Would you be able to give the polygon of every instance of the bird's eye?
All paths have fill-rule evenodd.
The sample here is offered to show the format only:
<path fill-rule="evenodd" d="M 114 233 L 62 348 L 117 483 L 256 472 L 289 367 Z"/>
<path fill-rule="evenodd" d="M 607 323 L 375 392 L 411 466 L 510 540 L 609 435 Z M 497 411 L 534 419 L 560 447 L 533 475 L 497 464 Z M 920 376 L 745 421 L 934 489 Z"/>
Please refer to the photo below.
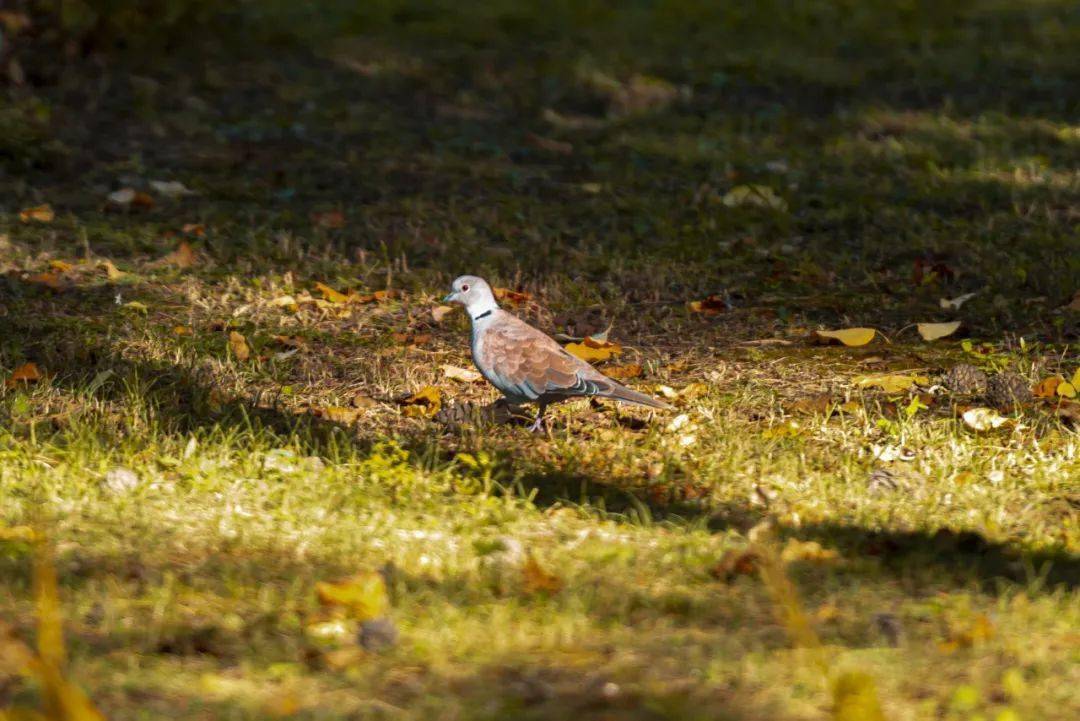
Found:
<path fill-rule="evenodd" d="M 468 284 L 461 286 L 461 291 L 466 293 L 469 291 L 470 287 Z"/>

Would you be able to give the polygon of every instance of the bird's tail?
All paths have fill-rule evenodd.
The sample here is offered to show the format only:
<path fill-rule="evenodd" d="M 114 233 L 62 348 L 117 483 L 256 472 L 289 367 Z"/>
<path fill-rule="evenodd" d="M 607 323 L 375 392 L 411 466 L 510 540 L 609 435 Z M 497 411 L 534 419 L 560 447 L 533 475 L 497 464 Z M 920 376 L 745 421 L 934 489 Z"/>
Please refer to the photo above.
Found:
<path fill-rule="evenodd" d="M 671 409 L 673 406 L 663 401 L 633 390 L 627 387 L 608 381 L 609 388 L 599 391 L 596 395 L 601 397 L 605 397 L 628 403 L 651 407 L 661 409 Z"/>

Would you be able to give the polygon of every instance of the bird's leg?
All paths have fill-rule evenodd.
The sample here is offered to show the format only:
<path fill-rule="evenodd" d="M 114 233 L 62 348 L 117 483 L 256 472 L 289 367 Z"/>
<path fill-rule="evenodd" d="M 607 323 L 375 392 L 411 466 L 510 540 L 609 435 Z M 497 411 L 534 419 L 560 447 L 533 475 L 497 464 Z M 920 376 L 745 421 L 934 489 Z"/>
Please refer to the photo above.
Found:
<path fill-rule="evenodd" d="M 544 428 L 546 404 L 539 404 L 536 418 L 532 425 L 529 428 L 529 432 L 536 433 L 541 432 Z"/>

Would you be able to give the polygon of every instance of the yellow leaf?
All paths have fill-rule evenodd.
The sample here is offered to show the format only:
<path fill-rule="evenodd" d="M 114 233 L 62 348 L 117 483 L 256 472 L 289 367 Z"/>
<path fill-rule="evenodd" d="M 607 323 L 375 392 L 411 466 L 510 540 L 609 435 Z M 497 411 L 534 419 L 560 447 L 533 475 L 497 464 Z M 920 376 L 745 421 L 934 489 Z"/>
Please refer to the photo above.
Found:
<path fill-rule="evenodd" d="M 36 364 L 30 362 L 16 368 L 5 382 L 6 387 L 12 388 L 16 386 L 20 383 L 28 383 L 35 382 L 41 379 L 42 375 Z"/>
<path fill-rule="evenodd" d="M 1077 395 L 1077 387 L 1071 382 L 1061 382 L 1056 389 L 1056 394 L 1061 397 L 1068 398 L 1075 398 Z"/>
<path fill-rule="evenodd" d="M 242 362 L 248 360 L 250 356 L 250 349 L 243 335 L 236 331 L 230 331 L 229 338 L 229 348 L 236 359 Z"/>
<path fill-rule="evenodd" d="M 566 351 L 579 358 L 588 362 L 597 362 L 609 360 L 611 357 L 622 353 L 622 347 L 618 344 L 607 341 L 598 341 L 592 338 L 586 338 L 580 343 L 570 343 L 564 347 Z"/>
<path fill-rule="evenodd" d="M 625 365 L 611 366 L 605 368 L 604 374 L 611 378 L 621 380 L 636 378 L 642 375 L 643 369 L 640 364 L 629 364 Z"/>
<path fill-rule="evenodd" d="M 832 331 L 823 331 L 819 330 L 814 332 L 821 338 L 838 341 L 846 346 L 853 347 L 863 346 L 871 342 L 874 338 L 876 334 L 876 330 L 871 328 L 851 328 Z"/>
<path fill-rule="evenodd" d="M 749 206 L 767 208 L 786 212 L 788 206 L 786 201 L 768 186 L 760 185 L 741 185 L 735 187 L 722 197 L 721 203 L 728 207 L 736 207 Z"/>
<path fill-rule="evenodd" d="M 441 407 L 441 395 L 439 389 L 433 386 L 426 386 L 417 392 L 398 401 L 403 407 L 403 414 L 408 417 L 429 418 L 437 414 Z"/>
<path fill-rule="evenodd" d="M 538 562 L 533 555 L 529 554 L 522 568 L 523 586 L 526 593 L 533 594 L 539 593 L 552 594 L 557 593 L 563 588 L 563 582 L 559 577 L 545 570 Z"/>
<path fill-rule="evenodd" d="M 834 681 L 832 690 L 833 702 L 832 715 L 833 721 L 884 721 L 885 717 L 879 700 L 875 682 L 871 675 L 861 672 L 844 672 Z"/>
<path fill-rule="evenodd" d="M 148 307 L 143 303 L 139 301 L 130 301 L 123 304 L 122 309 L 143 314 L 148 313 Z"/>
<path fill-rule="evenodd" d="M 448 379 L 455 380 L 467 383 L 472 383 L 482 380 L 481 374 L 476 371 L 447 364 L 441 366 L 443 373 Z"/>
<path fill-rule="evenodd" d="M 99 263 L 99 267 L 104 268 L 109 281 L 117 281 L 122 279 L 128 274 L 118 269 L 110 260 L 104 260 Z"/>
<path fill-rule="evenodd" d="M 328 301 L 332 303 L 343 303 L 348 302 L 349 296 L 334 289 L 320 282 L 316 282 L 315 287 L 323 296 Z"/>
<path fill-rule="evenodd" d="M 61 273 L 66 273 L 71 271 L 75 268 L 73 265 L 65 261 L 56 259 L 58 260 L 51 260 L 49 264 L 51 268 Z"/>
<path fill-rule="evenodd" d="M 436 323 L 441 323 L 447 315 L 455 310 L 455 306 L 440 305 L 432 307 L 431 312 L 433 319 Z"/>
<path fill-rule="evenodd" d="M 888 393 L 898 393 L 910 388 L 916 383 L 924 379 L 920 377 L 916 376 L 896 374 L 882 374 L 876 375 L 859 376 L 852 380 L 857 387 L 864 388 L 878 387 Z"/>
<path fill-rule="evenodd" d="M 359 408 L 354 408 L 331 406 L 327 407 L 312 409 L 314 414 L 332 422 L 340 423 L 348 425 L 354 423 L 358 418 L 361 412 Z"/>
<path fill-rule="evenodd" d="M 287 308 L 294 310 L 296 309 L 298 304 L 295 298 L 290 295 L 284 295 L 273 299 L 270 302 L 271 306 Z"/>
<path fill-rule="evenodd" d="M 996 410 L 982 407 L 967 410 L 962 414 L 962 418 L 965 424 L 975 430 L 980 431 L 995 429 L 1007 422 L 1007 419 L 999 414 Z"/>
<path fill-rule="evenodd" d="M 924 340 L 931 341 L 952 335 L 961 327 L 961 321 L 952 321 L 954 322 L 936 323 L 923 323 L 917 324 L 917 330 Z"/>
<path fill-rule="evenodd" d="M 43 223 L 49 223 L 53 221 L 55 217 L 55 213 L 49 204 L 42 204 L 42 205 L 26 208 L 20 211 L 19 217 L 21 222 L 28 223 L 32 221 Z"/>
<path fill-rule="evenodd" d="M 1069 382 L 1076 388 L 1080 388 L 1080 368 L 1078 368 L 1071 378 Z"/>
<path fill-rule="evenodd" d="M 351 619 L 362 621 L 383 617 L 389 608 L 389 601 L 384 580 L 381 574 L 372 571 L 362 573 L 334 583 L 320 582 L 316 583 L 316 592 L 319 602 L 325 606 L 343 609 Z"/>
<path fill-rule="evenodd" d="M 781 552 L 781 560 L 785 563 L 799 562 L 830 563 L 837 561 L 840 557 L 835 550 L 823 548 L 820 544 L 814 541 L 800 541 L 796 539 L 790 539 L 786 544 Z"/>
<path fill-rule="evenodd" d="M 178 336 L 188 336 L 193 334 L 193 330 L 190 326 L 178 325 L 173 328 L 173 333 Z"/>

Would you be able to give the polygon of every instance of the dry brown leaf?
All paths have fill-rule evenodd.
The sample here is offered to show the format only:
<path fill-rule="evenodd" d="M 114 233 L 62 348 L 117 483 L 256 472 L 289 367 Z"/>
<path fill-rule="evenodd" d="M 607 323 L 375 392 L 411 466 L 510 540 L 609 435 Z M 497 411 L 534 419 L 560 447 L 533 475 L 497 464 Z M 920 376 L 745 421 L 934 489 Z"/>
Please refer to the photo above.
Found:
<path fill-rule="evenodd" d="M 1066 382 L 1063 376 L 1059 375 L 1055 375 L 1044 379 L 1034 386 L 1033 391 L 1034 396 L 1040 398 L 1054 398 L 1057 394 L 1056 392 L 1059 385 Z"/>
<path fill-rule="evenodd" d="M 124 188 L 113 192 L 107 196 L 107 200 L 106 207 L 111 210 L 148 209 L 152 208 L 155 204 L 153 197 L 146 193 L 129 188 Z"/>
<path fill-rule="evenodd" d="M 713 567 L 709 569 L 710 575 L 719 580 L 729 582 L 738 576 L 751 576 L 756 574 L 761 560 L 759 555 L 755 550 L 740 549 L 727 551 Z"/>
<path fill-rule="evenodd" d="M 296 336 L 274 335 L 272 337 L 272 341 L 277 344 L 286 348 L 299 350 L 307 348 L 307 342 L 302 336 Z"/>
<path fill-rule="evenodd" d="M 250 357 L 251 352 L 245 337 L 237 331 L 230 331 L 229 336 L 229 348 L 236 359 L 242 362 L 247 361 Z"/>
<path fill-rule="evenodd" d="M 531 295 L 522 291 L 517 291 L 506 288 L 498 287 L 493 289 L 493 293 L 497 301 L 503 301 L 513 305 L 521 305 L 531 300 Z"/>
<path fill-rule="evenodd" d="M 605 340 L 598 340 L 592 337 L 587 337 L 580 343 L 570 343 L 565 346 L 566 351 L 579 358 L 588 362 L 602 362 L 622 353 L 622 345 Z"/>
<path fill-rule="evenodd" d="M 604 372 L 608 377 L 619 380 L 625 380 L 640 377 L 643 372 L 643 367 L 639 364 L 626 364 L 606 367 Z"/>
<path fill-rule="evenodd" d="M 841 343 L 846 346 L 853 347 L 863 346 L 871 342 L 874 338 L 876 334 L 876 330 L 871 328 L 851 328 L 831 331 L 825 331 L 819 330 L 815 331 L 816 336 L 827 341 L 836 341 Z"/>
<path fill-rule="evenodd" d="M 917 324 L 917 329 L 922 338 L 927 341 L 933 341 L 953 334 L 961 327 L 961 321 L 952 321 L 954 322 L 936 323 L 921 323 Z"/>
<path fill-rule="evenodd" d="M 181 229 L 181 233 L 195 237 L 205 237 L 206 233 L 205 225 L 197 223 L 190 223 L 182 225 Z"/>
<path fill-rule="evenodd" d="M 70 282 L 60 274 L 55 272 L 46 272 L 31 275 L 26 278 L 27 282 L 48 287 L 53 290 L 59 291 L 64 290 L 70 286 Z"/>
<path fill-rule="evenodd" d="M 431 334 L 423 333 L 401 333 L 395 332 L 390 335 L 396 343 L 406 346 L 414 347 L 430 343 L 433 338 Z"/>
<path fill-rule="evenodd" d="M 28 362 L 16 368 L 5 382 L 5 385 L 9 388 L 15 387 L 21 383 L 32 383 L 42 379 L 42 374 L 34 362 Z"/>
<path fill-rule="evenodd" d="M 348 407 L 329 406 L 313 409 L 316 415 L 329 421 L 349 425 L 354 424 L 361 414 L 361 409 L 354 407 Z"/>
<path fill-rule="evenodd" d="M 548 594 L 558 593 L 563 587 L 563 580 L 543 568 L 531 553 L 530 553 L 522 567 L 522 577 L 523 587 L 526 593 L 531 594 L 543 593 Z"/>
<path fill-rule="evenodd" d="M 716 315 L 725 312 L 728 308 L 727 303 L 724 298 L 716 295 L 710 295 L 702 300 L 692 301 L 687 304 L 690 312 L 706 315 Z"/>
<path fill-rule="evenodd" d="M 478 372 L 474 370 L 463 368 L 447 364 L 443 364 L 441 368 L 445 377 L 449 379 L 467 383 L 472 383 L 480 381 L 483 379 L 482 375 Z"/>
<path fill-rule="evenodd" d="M 185 241 L 181 241 L 175 250 L 150 264 L 151 267 L 173 266 L 182 269 L 188 269 L 194 267 L 198 262 L 198 257 L 193 247 Z"/>
<path fill-rule="evenodd" d="M 402 398 L 398 402 L 403 408 L 403 414 L 408 417 L 425 418 L 430 418 L 439 412 L 441 405 L 441 394 L 438 388 L 431 386 L 426 386 L 410 396 Z"/>
<path fill-rule="evenodd" d="M 570 142 L 561 141 L 541 136 L 534 133 L 527 133 L 526 138 L 527 142 L 533 147 L 556 154 L 565 156 L 569 156 L 573 154 L 573 146 Z"/>
<path fill-rule="evenodd" d="M 32 222 L 49 223 L 53 221 L 55 217 L 55 213 L 49 203 L 26 208 L 20 211 L 19 216 L 21 222 L 26 223 Z"/>
<path fill-rule="evenodd" d="M 812 415 L 819 414 L 828 414 L 834 403 L 830 394 L 826 393 L 822 393 L 800 399 L 790 404 L 789 409 L 790 412 Z"/>
<path fill-rule="evenodd" d="M 455 306 L 439 305 L 431 307 L 431 313 L 433 320 L 437 323 L 441 323 L 445 318 L 449 314 L 455 310 Z"/>
<path fill-rule="evenodd" d="M 326 229 L 340 229 L 344 227 L 346 223 L 345 215 L 340 211 L 336 211 L 316 212 L 311 214 L 311 221 L 315 226 Z"/>

